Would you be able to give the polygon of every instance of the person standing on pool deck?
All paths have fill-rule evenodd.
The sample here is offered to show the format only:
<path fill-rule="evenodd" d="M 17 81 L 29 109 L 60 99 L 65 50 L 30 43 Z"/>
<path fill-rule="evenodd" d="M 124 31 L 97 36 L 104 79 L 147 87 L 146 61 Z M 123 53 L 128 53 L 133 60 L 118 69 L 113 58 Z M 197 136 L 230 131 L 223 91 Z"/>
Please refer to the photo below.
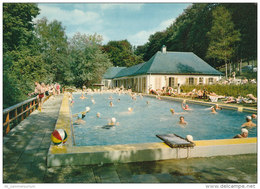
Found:
<path fill-rule="evenodd" d="M 232 138 L 247 138 L 248 136 L 248 130 L 244 128 L 241 129 L 241 134 L 238 134 Z"/>
<path fill-rule="evenodd" d="M 251 116 L 247 116 L 246 119 L 247 122 L 242 125 L 241 127 L 255 127 L 256 125 L 256 124 L 252 122 L 252 117 Z"/>
<path fill-rule="evenodd" d="M 28 95 L 30 96 L 34 94 L 35 95 L 37 95 L 37 97 L 39 100 L 39 105 L 38 110 L 41 111 L 42 101 L 43 96 L 44 98 L 44 93 L 42 97 L 42 94 L 41 94 L 43 90 L 41 85 L 36 80 L 35 85 L 35 89 L 33 93 L 29 93 Z"/>

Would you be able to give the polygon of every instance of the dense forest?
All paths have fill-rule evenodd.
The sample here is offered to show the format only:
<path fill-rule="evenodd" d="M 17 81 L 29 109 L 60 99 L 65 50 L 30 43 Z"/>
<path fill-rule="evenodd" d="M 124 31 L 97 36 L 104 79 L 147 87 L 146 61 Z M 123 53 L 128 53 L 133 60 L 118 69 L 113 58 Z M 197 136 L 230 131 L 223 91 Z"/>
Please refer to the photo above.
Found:
<path fill-rule="evenodd" d="M 135 53 L 136 54 L 142 57 L 145 62 L 161 49 L 162 45 L 166 45 L 168 51 L 172 51 L 193 52 L 197 55 L 216 68 L 228 64 L 234 69 L 232 70 L 240 71 L 239 63 L 244 61 L 257 60 L 257 5 L 253 3 L 248 4 L 244 3 L 233 3 L 219 4 L 217 3 L 211 4 L 198 3 L 189 7 L 167 28 L 163 31 L 159 31 L 151 35 L 147 43 L 136 48 Z"/>
<path fill-rule="evenodd" d="M 168 51 L 188 51 L 193 52 L 216 68 L 227 65 L 235 71 L 239 71 L 239 63 L 246 62 L 257 59 L 257 5 L 252 3 L 248 4 L 194 4 L 186 9 L 170 26 L 163 31 L 159 31 L 151 35 L 147 43 L 141 46 L 135 47 L 130 44 L 127 40 L 117 41 L 111 41 L 104 45 L 102 43 L 102 36 L 96 34 L 92 35 L 86 34 L 76 33 L 72 38 L 68 38 L 65 32 L 65 28 L 60 21 L 56 20 L 38 19 L 36 23 L 32 21 L 40 14 L 40 10 L 36 4 L 30 3 L 3 3 L 3 104 L 4 108 L 8 107 L 28 98 L 27 94 L 33 90 L 34 86 L 34 81 L 38 81 L 46 83 L 53 83 L 58 82 L 62 85 L 81 87 L 83 85 L 90 86 L 94 83 L 99 83 L 104 72 L 111 66 L 131 66 L 146 61 L 158 51 L 161 49 L 162 45 L 166 45 Z"/>

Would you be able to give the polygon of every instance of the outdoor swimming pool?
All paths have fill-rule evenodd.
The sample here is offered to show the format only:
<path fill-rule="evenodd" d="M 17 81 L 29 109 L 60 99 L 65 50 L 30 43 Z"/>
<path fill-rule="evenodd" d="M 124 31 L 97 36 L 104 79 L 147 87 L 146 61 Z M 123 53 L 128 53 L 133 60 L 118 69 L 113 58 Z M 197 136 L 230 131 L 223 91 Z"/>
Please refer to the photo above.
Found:
<path fill-rule="evenodd" d="M 142 98 L 138 96 L 136 100 L 132 100 L 130 96 L 122 93 L 121 95 L 109 93 L 97 94 L 88 94 L 86 99 L 80 99 L 80 94 L 75 94 L 73 95 L 75 103 L 71 108 L 71 112 L 72 114 L 84 111 L 88 105 L 91 109 L 84 119 L 87 123 L 83 125 L 73 125 L 75 144 L 77 146 L 115 145 L 118 144 L 128 144 L 145 143 L 162 142 L 154 135 L 159 134 L 175 133 L 183 137 L 189 134 L 192 135 L 194 140 L 226 139 L 230 139 L 241 131 L 241 125 L 245 122 L 245 118 L 249 113 L 240 112 L 228 110 L 219 110 L 217 114 L 211 114 L 209 107 L 193 104 L 189 104 L 192 111 L 186 112 L 182 110 L 180 102 L 165 100 L 159 100 L 154 98 L 146 97 Z M 112 117 L 115 117 L 119 125 L 110 128 L 104 127 Z M 188 126 L 182 126 L 178 124 L 180 116 L 184 116 L 185 120 L 188 122 Z M 256 137 L 257 133 L 256 127 L 249 130 L 249 137 Z M 174 108 L 175 112 L 179 114 L 172 115 L 169 108 Z M 113 107 L 108 106 L 110 101 L 112 101 L 114 105 Z M 91 102 L 91 95 L 95 101 L 95 105 Z M 96 117 L 98 111 L 101 115 L 100 119 Z M 133 112 L 128 112 L 129 107 L 133 108 Z M 109 96 L 113 96 L 113 100 L 109 100 Z M 149 104 L 145 103 L 149 100 Z M 256 119 L 252 121 L 256 123 Z"/>

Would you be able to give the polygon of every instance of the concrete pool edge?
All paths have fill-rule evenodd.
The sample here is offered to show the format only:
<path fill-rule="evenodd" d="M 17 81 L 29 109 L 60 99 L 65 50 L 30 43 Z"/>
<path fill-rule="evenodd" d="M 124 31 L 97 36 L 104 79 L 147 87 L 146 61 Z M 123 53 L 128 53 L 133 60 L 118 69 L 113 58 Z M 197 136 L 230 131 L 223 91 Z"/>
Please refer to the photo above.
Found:
<path fill-rule="evenodd" d="M 235 139 L 211 140 L 206 140 L 194 141 L 196 145 L 194 148 L 171 148 L 163 142 L 159 143 L 128 144 L 124 145 L 93 146 L 73 146 L 73 132 L 70 112 L 67 93 L 63 98 L 58 118 L 55 129 L 61 128 L 65 129 L 68 135 L 68 139 L 65 145 L 59 146 L 51 145 L 48 152 L 47 159 L 47 166 L 77 165 L 101 164 L 104 163 L 122 163 L 146 161 L 151 161 L 171 159 L 181 158 L 202 157 L 245 154 L 257 153 L 257 138 Z"/>

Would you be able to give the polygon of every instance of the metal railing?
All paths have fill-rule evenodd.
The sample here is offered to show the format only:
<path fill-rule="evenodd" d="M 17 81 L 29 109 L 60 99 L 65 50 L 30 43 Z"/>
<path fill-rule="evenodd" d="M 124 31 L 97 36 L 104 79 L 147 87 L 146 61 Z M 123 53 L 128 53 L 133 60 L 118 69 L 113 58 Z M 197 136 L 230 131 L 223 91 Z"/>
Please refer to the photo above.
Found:
<path fill-rule="evenodd" d="M 33 97 L 35 98 L 32 98 L 17 104 L 7 108 L 3 110 L 3 133 L 4 135 L 8 134 L 10 130 L 27 117 L 38 107 L 38 101 L 37 97 Z"/>

